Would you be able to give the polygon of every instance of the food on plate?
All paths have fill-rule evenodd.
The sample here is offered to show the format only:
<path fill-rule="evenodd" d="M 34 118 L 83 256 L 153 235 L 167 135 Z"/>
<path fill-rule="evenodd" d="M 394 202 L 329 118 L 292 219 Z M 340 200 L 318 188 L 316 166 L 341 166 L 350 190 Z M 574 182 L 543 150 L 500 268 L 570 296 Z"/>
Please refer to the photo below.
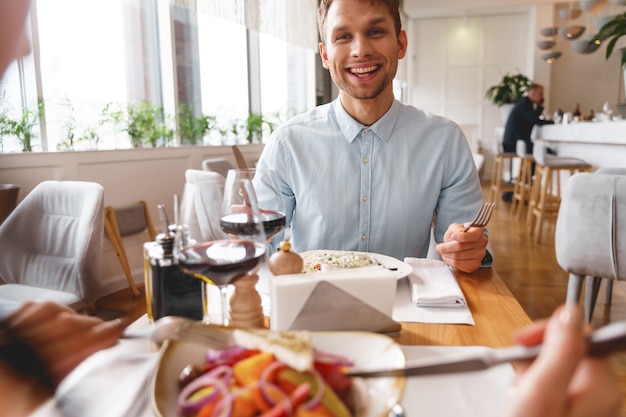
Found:
<path fill-rule="evenodd" d="M 358 268 L 377 264 L 376 259 L 370 255 L 346 251 L 339 251 L 341 252 L 331 251 L 328 252 L 320 251 L 306 256 L 303 259 L 303 273 L 311 273 L 322 272 L 333 269 Z"/>
<path fill-rule="evenodd" d="M 179 413 L 184 416 L 203 417 L 217 416 L 240 417 L 264 416 L 269 417 L 315 417 L 348 417 L 355 414 L 355 403 L 352 380 L 344 375 L 343 369 L 353 364 L 342 356 L 320 352 L 313 349 L 307 332 L 274 333 L 236 330 L 234 334 L 235 345 L 222 350 L 208 349 L 205 356 L 206 361 L 201 367 L 188 365 L 179 376 L 181 389 L 178 399 Z"/>

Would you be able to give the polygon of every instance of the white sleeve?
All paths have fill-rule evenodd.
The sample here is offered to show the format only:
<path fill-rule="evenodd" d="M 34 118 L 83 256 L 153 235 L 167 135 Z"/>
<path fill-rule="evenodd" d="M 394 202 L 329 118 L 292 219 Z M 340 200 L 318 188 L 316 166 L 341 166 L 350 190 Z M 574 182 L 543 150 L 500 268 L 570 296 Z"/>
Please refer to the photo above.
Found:
<path fill-rule="evenodd" d="M 39 407 L 32 413 L 31 413 L 29 417 L 64 417 L 63 415 L 57 406 L 57 402 L 55 397 L 51 397 Z"/>

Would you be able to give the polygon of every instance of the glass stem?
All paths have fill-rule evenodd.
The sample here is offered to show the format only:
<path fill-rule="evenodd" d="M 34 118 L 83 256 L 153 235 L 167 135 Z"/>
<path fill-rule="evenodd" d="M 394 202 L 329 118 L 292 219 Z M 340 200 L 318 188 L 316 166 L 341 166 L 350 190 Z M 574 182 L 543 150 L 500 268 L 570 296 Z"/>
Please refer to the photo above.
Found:
<path fill-rule="evenodd" d="M 229 324 L 229 319 L 228 296 L 228 286 L 220 286 L 221 297 L 222 321 L 222 325 L 224 326 L 228 326 Z"/>

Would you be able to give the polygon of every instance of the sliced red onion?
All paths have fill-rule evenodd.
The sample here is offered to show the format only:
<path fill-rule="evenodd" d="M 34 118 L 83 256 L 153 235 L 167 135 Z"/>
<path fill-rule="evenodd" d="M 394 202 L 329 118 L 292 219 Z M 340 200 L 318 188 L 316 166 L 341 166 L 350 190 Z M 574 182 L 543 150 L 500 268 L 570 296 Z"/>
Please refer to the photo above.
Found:
<path fill-rule="evenodd" d="M 321 375 L 317 370 L 313 369 L 310 373 L 314 376 L 316 383 L 316 391 L 313 397 L 309 401 L 305 402 L 300 406 L 308 410 L 312 409 L 320 403 L 323 397 L 324 392 L 326 388 L 326 384 Z M 313 389 L 313 387 L 310 388 Z"/>
<path fill-rule="evenodd" d="M 213 410 L 211 416 L 212 417 L 230 417 L 232 413 L 233 409 L 233 404 L 235 396 L 231 393 L 228 393 L 222 397 L 222 398 Z"/>
<path fill-rule="evenodd" d="M 259 381 L 259 386 L 261 390 L 261 393 L 266 402 L 272 407 L 282 401 L 289 396 L 277 385 L 268 381 L 263 381 Z M 273 397 L 273 393 L 278 395 L 282 398 L 278 399 Z"/>
<path fill-rule="evenodd" d="M 287 366 L 282 363 L 282 362 L 278 361 L 274 361 L 269 365 L 266 368 L 263 372 L 260 377 L 260 380 L 271 382 L 272 381 L 269 381 L 270 376 L 272 376 L 275 371 L 281 368 Z"/>
<path fill-rule="evenodd" d="M 178 406 L 181 411 L 186 414 L 194 413 L 200 410 L 203 406 L 212 401 L 220 394 L 226 395 L 227 391 L 227 387 L 224 382 L 209 374 L 204 374 L 191 382 L 181 390 L 177 400 Z M 216 389 L 212 393 L 205 396 L 192 402 L 189 399 L 195 392 L 202 388 L 212 386 Z"/>

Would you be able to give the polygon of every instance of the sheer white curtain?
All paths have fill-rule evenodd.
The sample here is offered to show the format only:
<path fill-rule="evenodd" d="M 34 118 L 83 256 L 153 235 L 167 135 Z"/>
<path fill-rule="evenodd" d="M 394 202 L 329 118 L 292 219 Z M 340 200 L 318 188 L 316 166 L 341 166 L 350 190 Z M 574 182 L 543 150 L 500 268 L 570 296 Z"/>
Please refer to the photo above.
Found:
<path fill-rule="evenodd" d="M 243 25 L 250 29 L 265 33 L 306 48 L 316 50 L 318 42 L 316 16 L 317 0 L 170 0 L 171 3 L 182 7 L 193 9 Z"/>

